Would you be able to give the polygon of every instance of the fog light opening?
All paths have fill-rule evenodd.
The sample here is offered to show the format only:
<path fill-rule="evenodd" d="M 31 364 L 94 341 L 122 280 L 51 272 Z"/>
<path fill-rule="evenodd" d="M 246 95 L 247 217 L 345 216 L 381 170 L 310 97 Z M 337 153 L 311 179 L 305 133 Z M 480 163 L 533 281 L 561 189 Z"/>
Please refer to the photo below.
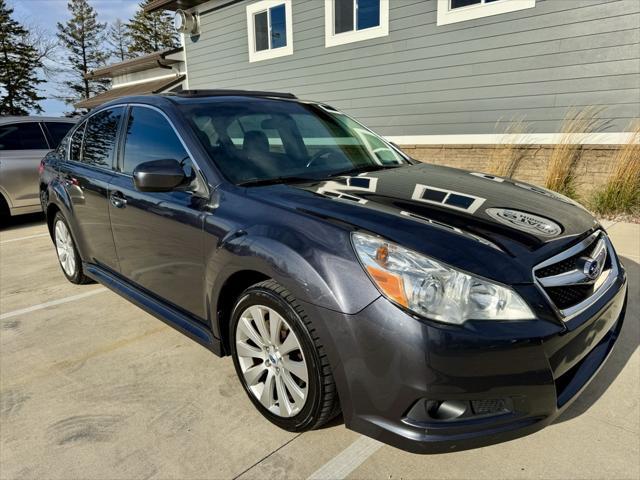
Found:
<path fill-rule="evenodd" d="M 474 400 L 432 400 L 423 398 L 414 403 L 405 416 L 405 420 L 411 423 L 415 422 L 419 423 L 446 422 L 486 417 L 492 417 L 514 412 L 511 398 Z"/>
<path fill-rule="evenodd" d="M 466 413 L 469 408 L 469 403 L 465 401 L 451 400 L 440 402 L 436 402 L 438 403 L 437 407 L 430 409 L 429 414 L 433 419 L 440 420 L 451 420 L 462 417 Z"/>

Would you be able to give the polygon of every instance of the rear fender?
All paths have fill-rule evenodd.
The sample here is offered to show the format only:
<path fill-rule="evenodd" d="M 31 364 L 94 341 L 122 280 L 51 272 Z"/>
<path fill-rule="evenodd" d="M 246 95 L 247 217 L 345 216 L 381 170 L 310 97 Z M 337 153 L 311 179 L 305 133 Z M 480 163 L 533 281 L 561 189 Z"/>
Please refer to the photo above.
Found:
<path fill-rule="evenodd" d="M 47 222 L 50 228 L 52 227 L 53 218 L 49 218 L 48 212 L 51 205 L 55 205 L 61 212 L 65 219 L 70 229 L 76 244 L 80 256 L 84 262 L 86 258 L 84 245 L 79 241 L 78 226 L 74 214 L 73 203 L 67 190 L 57 177 L 49 183 L 47 190 L 47 200 L 45 213 L 47 213 Z M 50 232 L 53 236 L 52 231 Z"/>

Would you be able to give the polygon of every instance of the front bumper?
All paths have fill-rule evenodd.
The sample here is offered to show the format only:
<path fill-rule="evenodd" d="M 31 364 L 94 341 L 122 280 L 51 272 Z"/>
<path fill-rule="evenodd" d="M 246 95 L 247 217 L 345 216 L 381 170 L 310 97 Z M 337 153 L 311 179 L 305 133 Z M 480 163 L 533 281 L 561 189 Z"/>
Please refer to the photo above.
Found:
<path fill-rule="evenodd" d="M 468 322 L 462 328 L 425 321 L 407 314 L 382 297 L 357 314 L 345 315 L 308 304 L 304 305 L 310 317 L 322 319 L 317 327 L 331 361 L 347 427 L 402 449 L 417 453 L 436 453 L 462 450 L 502 442 L 537 431 L 552 422 L 586 386 L 603 364 L 611 351 L 621 329 L 626 307 L 626 278 L 623 270 L 607 294 L 566 324 L 546 318 L 520 322 Z M 473 416 L 450 420 L 418 419 L 410 417 L 411 407 L 421 401 L 490 401 L 505 398 L 510 407 L 507 413 Z"/>

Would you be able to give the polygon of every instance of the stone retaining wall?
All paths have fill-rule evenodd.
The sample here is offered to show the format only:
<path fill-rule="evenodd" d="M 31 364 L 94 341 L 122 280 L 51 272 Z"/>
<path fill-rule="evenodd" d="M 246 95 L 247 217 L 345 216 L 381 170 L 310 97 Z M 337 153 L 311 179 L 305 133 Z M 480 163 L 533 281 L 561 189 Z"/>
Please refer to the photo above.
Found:
<path fill-rule="evenodd" d="M 409 155 L 416 159 L 424 162 L 444 165 L 473 171 L 489 173 L 489 163 L 495 148 L 502 148 L 498 145 L 402 145 L 401 148 Z M 587 199 L 593 190 L 605 183 L 613 167 L 613 159 L 620 146 L 608 145 L 585 145 L 583 149 L 576 168 L 576 185 L 578 194 L 581 199 Z M 514 178 L 534 184 L 543 186 L 547 164 L 554 145 L 524 145 L 520 147 L 523 157 L 515 173 Z"/>

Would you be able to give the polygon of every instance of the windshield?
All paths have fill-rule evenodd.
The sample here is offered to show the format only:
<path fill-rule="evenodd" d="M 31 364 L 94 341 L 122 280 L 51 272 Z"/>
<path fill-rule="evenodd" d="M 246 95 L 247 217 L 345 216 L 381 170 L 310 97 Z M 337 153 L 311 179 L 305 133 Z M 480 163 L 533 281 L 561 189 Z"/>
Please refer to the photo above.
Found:
<path fill-rule="evenodd" d="M 222 101 L 187 103 L 179 105 L 212 159 L 228 179 L 236 184 L 265 183 L 290 180 L 319 179 L 343 173 L 351 173 L 381 169 L 410 163 L 408 159 L 386 141 L 349 117 L 330 108 L 312 104 L 263 99 L 241 100 L 226 99 Z"/>

